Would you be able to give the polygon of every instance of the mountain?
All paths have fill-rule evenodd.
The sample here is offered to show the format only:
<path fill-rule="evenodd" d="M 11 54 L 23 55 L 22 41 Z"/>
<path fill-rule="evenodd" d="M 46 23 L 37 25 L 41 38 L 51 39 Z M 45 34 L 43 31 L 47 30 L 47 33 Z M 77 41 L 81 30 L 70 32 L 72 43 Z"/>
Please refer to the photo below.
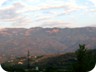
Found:
<path fill-rule="evenodd" d="M 80 44 L 86 44 L 86 47 L 90 49 L 96 48 L 96 27 L 91 27 L 75 28 L 45 28 L 37 27 L 35 28 L 26 29 L 24 28 L 7 28 L 0 30 L 0 59 L 1 61 L 2 57 L 6 59 L 6 58 L 10 57 L 14 58 L 16 56 L 25 56 L 27 55 L 27 51 L 30 50 L 31 55 L 42 55 L 47 54 L 45 55 L 50 54 L 58 54 L 67 52 L 71 52 L 76 50 L 80 47 L 77 46 Z"/>

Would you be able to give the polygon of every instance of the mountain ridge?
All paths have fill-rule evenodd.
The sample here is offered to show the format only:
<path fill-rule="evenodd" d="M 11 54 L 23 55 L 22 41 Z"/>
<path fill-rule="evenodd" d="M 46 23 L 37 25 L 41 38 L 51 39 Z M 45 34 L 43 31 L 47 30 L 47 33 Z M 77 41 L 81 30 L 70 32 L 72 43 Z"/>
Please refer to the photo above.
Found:
<path fill-rule="evenodd" d="M 0 57 L 9 56 L 19 56 L 26 55 L 28 50 L 30 50 L 30 51 L 32 55 L 36 55 L 53 54 L 57 54 L 62 53 L 76 51 L 74 50 L 78 49 L 78 45 L 81 44 L 86 44 L 86 47 L 90 49 L 92 49 L 96 47 L 95 42 L 96 44 L 96 27 L 91 27 L 75 28 L 47 28 L 35 27 L 37 28 L 32 28 L 28 29 L 24 28 L 5 28 L 5 29 L 0 31 Z"/>

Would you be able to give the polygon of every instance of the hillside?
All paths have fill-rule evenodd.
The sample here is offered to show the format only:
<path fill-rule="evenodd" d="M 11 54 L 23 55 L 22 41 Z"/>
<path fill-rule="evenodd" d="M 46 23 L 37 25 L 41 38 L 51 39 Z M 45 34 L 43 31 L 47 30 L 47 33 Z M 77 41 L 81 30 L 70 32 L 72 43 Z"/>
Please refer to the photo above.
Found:
<path fill-rule="evenodd" d="M 34 72 L 32 71 L 37 72 L 41 72 L 39 71 L 46 72 L 74 72 L 72 71 L 71 71 L 73 67 L 77 62 L 78 64 L 77 58 L 75 53 L 68 53 L 64 54 L 57 54 L 49 55 L 35 56 L 30 56 L 29 61 L 29 66 L 28 63 L 28 59 L 26 57 L 22 57 L 14 59 L 15 60 L 10 60 L 2 64 L 2 67 L 7 71 L 12 72 L 14 71 L 19 72 L 23 71 L 21 72 Z M 90 57 L 88 57 L 89 60 L 85 60 L 87 59 L 83 60 L 88 62 L 89 61 L 89 63 L 87 63 L 87 67 L 88 71 L 92 69 L 95 65 L 96 61 L 96 49 L 92 49 L 94 50 L 90 50 L 88 51 L 89 53 Z M 31 71 L 26 71 L 26 69 L 28 69 Z M 91 55 L 93 56 L 91 57 L 90 53 L 91 54 L 93 54 Z M 36 70 L 37 68 L 38 66 L 38 70 Z M 92 58 L 93 57 L 94 57 L 93 60 Z"/>
<path fill-rule="evenodd" d="M 95 27 L 91 27 L 75 28 L 45 28 L 37 27 L 35 28 L 26 29 L 24 28 L 7 28 L 0 30 L 0 59 L 1 61 L 2 57 L 5 59 L 8 59 L 8 57 L 10 57 L 14 58 L 16 56 L 26 56 L 28 49 L 30 50 L 31 55 L 41 55 L 54 54 L 58 54 L 62 53 L 76 51 L 74 50 L 78 49 L 78 44 L 86 44 L 86 48 L 87 47 L 91 49 L 95 48 L 96 46 L 96 29 Z M 5 57 L 7 56 L 7 58 Z"/>

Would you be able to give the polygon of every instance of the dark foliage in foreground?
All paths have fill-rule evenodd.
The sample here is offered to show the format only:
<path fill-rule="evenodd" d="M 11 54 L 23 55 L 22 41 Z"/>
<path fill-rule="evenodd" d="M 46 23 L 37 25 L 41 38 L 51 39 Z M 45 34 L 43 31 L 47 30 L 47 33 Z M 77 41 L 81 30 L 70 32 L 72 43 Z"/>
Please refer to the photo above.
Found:
<path fill-rule="evenodd" d="M 38 56 L 37 58 L 33 58 L 29 60 L 27 59 L 22 63 L 24 64 L 16 64 L 16 60 L 15 60 L 11 63 L 6 62 L 2 64 L 2 67 L 6 70 L 10 72 L 15 72 L 13 71 L 18 72 L 87 72 L 93 69 L 95 65 L 96 59 L 96 52 L 95 48 L 94 50 L 86 50 L 88 49 L 84 46 L 86 45 L 79 45 L 79 49 L 74 53 L 69 53 L 57 55 L 51 56 L 45 56 L 47 57 L 43 56 Z"/>

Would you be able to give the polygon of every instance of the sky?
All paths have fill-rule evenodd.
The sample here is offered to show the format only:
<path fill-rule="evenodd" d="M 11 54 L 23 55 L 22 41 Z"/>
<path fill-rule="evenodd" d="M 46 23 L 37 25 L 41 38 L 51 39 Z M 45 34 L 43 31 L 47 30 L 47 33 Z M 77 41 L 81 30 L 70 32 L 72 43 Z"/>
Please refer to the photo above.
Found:
<path fill-rule="evenodd" d="M 40 27 L 59 27 L 63 28 L 68 27 L 74 28 L 75 27 L 79 27 L 94 26 L 92 27 L 96 26 L 96 0 L 0 0 L 0 28 L 23 28 Z"/>

